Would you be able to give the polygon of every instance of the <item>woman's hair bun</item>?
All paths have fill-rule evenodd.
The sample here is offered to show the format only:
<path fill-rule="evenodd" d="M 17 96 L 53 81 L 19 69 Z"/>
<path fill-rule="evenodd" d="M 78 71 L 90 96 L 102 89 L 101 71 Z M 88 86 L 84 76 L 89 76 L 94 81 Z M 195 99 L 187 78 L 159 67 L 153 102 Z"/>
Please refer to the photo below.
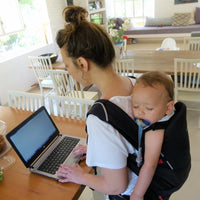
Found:
<path fill-rule="evenodd" d="M 70 5 L 72 6 L 68 6 L 63 10 L 63 14 L 66 22 L 69 23 L 76 24 L 80 24 L 82 20 L 83 21 L 86 21 L 87 19 L 88 14 L 87 10 L 82 7 L 78 6 Z"/>

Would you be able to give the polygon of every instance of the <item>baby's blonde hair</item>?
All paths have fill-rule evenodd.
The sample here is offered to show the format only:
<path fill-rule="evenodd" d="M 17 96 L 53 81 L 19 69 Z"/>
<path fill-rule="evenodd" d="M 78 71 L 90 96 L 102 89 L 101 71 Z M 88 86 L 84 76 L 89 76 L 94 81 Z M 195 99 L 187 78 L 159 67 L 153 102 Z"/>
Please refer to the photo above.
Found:
<path fill-rule="evenodd" d="M 169 99 L 169 100 L 173 100 L 174 96 L 174 85 L 173 81 L 168 75 L 163 72 L 157 71 L 152 71 L 154 72 L 149 72 L 145 73 L 138 78 L 136 80 L 136 84 L 141 83 L 145 85 L 146 86 L 155 87 L 157 85 L 163 85 L 167 92 Z"/>

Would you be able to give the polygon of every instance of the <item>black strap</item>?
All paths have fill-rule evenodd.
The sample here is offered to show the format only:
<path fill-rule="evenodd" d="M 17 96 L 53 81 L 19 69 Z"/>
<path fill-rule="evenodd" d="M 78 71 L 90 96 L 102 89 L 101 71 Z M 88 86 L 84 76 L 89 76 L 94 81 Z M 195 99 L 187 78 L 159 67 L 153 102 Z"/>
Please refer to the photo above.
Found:
<path fill-rule="evenodd" d="M 96 116 L 103 121 L 104 121 L 110 124 L 116 129 L 134 146 L 134 148 L 138 149 L 138 126 L 134 120 L 123 110 L 120 107 L 108 100 L 102 99 L 98 99 L 94 104 L 90 110 L 87 114 L 87 115 L 92 114 Z M 165 129 L 168 124 L 168 122 L 156 122 L 146 129 L 145 128 L 145 132 L 149 130 Z"/>
<path fill-rule="evenodd" d="M 156 122 L 152 124 L 143 131 L 146 132 L 150 130 L 154 130 L 152 131 L 162 129 L 166 129 L 167 125 L 168 127 L 169 121 L 164 121 L 160 122 Z"/>
<path fill-rule="evenodd" d="M 109 195 L 109 199 L 112 200 L 130 200 L 130 196 L 126 195 L 123 195 L 119 194 L 121 195 Z"/>
<path fill-rule="evenodd" d="M 104 121 L 110 124 L 116 129 L 118 130 L 120 134 L 121 134 L 136 148 L 138 148 L 138 134 L 133 134 L 134 130 L 137 131 L 138 129 L 138 127 L 134 120 L 125 112 L 119 107 L 113 103 L 109 101 L 104 99 L 101 99 L 96 101 L 90 110 L 87 114 L 87 116 L 90 114 L 92 114 L 96 116 L 103 121 Z"/>

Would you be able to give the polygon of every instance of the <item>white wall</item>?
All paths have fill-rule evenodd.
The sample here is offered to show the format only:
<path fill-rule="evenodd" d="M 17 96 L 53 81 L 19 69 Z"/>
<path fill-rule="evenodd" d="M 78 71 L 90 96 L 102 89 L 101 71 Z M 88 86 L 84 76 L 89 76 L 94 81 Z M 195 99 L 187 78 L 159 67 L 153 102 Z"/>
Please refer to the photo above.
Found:
<path fill-rule="evenodd" d="M 47 7 L 49 15 L 51 30 L 52 28 L 52 34 L 54 42 L 55 42 L 56 34 L 57 36 L 57 31 L 62 28 L 63 28 L 64 24 L 64 19 L 62 15 L 63 10 L 67 5 L 66 0 L 46 0 Z"/>
<path fill-rule="evenodd" d="M 0 63 L 0 103 L 3 105 L 7 103 L 7 91 L 10 90 L 18 90 L 25 91 L 29 89 L 32 84 L 36 82 L 36 80 L 33 71 L 27 67 L 30 65 L 28 58 L 29 55 L 39 55 L 43 53 L 52 52 L 58 52 L 58 48 L 56 44 L 54 43 L 25 54 L 22 55 L 4 62 Z M 46 0 L 47 4 L 50 21 L 51 28 L 52 30 L 53 40 L 55 41 L 56 34 L 59 29 L 63 28 L 64 22 L 62 15 L 62 12 L 65 6 L 67 5 L 66 0 Z"/>
<path fill-rule="evenodd" d="M 199 3 L 192 3 L 178 4 L 174 4 L 174 0 L 155 0 L 155 17 L 157 18 L 168 17 L 172 17 L 175 12 L 185 12 L 194 11 L 196 7 L 200 7 L 200 0 L 197 2 Z"/>
<path fill-rule="evenodd" d="M 52 44 L 40 49 L 17 57 L 4 62 L 0 64 L 0 91 L 1 103 L 4 104 L 7 102 L 7 91 L 10 90 L 20 90 L 25 91 L 29 89 L 32 84 L 37 82 L 34 75 L 32 70 L 27 67 L 31 65 L 30 64 L 28 58 L 29 55 L 39 55 L 46 52 L 54 52 L 54 45 Z"/>

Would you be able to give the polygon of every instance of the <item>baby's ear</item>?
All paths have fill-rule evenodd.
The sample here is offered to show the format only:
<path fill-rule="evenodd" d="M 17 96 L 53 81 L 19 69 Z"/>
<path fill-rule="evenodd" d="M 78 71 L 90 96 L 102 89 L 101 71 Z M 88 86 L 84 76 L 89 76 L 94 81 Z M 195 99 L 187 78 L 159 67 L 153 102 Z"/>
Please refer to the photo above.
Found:
<path fill-rule="evenodd" d="M 172 101 L 170 101 L 167 103 L 167 107 L 166 114 L 168 115 L 173 111 L 174 107 L 174 101 L 170 100 Z"/>

